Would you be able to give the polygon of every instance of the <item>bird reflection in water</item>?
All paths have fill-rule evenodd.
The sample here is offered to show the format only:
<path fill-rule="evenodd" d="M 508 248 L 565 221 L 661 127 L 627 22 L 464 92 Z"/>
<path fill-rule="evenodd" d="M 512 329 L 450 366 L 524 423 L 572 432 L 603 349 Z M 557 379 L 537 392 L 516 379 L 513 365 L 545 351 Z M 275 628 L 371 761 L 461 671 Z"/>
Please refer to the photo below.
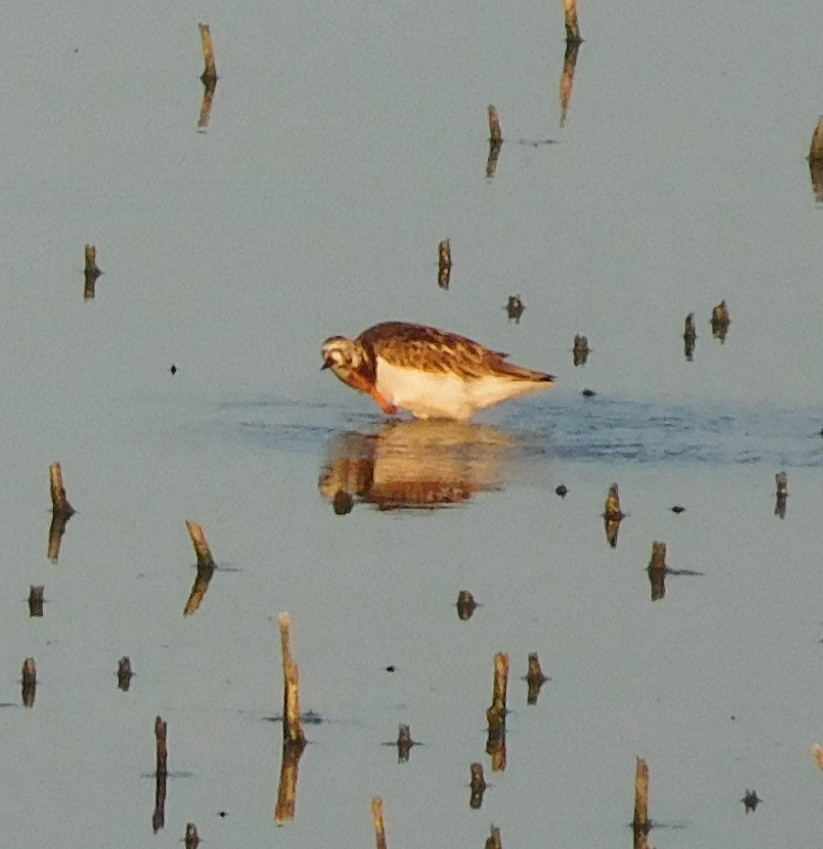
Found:
<path fill-rule="evenodd" d="M 521 441 L 515 436 L 499 428 L 452 421 L 412 421 L 390 423 L 373 432 L 343 432 L 332 437 L 327 449 L 327 458 L 319 476 L 318 487 L 322 495 L 331 502 L 335 513 L 345 515 L 357 503 L 369 503 L 381 510 L 422 508 L 431 509 L 465 502 L 477 493 L 502 489 L 512 470 L 512 464 L 522 453 Z"/>

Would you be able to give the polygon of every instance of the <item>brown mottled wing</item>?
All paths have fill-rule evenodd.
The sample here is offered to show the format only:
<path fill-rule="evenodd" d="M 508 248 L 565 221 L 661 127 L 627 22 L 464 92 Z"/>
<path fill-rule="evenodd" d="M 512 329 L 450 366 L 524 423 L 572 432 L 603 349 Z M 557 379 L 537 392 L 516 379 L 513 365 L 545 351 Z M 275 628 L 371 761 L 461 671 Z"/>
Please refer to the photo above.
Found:
<path fill-rule="evenodd" d="M 466 378 L 476 378 L 493 373 L 526 380 L 552 382 L 553 378 L 549 375 L 516 366 L 505 361 L 507 354 L 491 350 L 470 339 L 457 334 L 422 325 L 399 322 L 386 322 L 374 326 L 363 332 L 358 339 L 371 353 L 399 366 L 412 367 L 435 373 L 454 373 Z"/>

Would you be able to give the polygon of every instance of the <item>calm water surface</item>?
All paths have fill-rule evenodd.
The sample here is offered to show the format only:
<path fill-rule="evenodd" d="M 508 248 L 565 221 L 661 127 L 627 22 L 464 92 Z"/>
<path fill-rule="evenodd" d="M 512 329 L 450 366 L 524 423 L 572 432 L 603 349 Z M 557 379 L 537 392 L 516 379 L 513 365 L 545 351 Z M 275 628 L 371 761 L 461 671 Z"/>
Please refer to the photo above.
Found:
<path fill-rule="evenodd" d="M 823 492 L 821 285 L 823 210 L 816 208 L 804 157 L 821 107 L 820 4 L 681 9 L 581 7 L 582 44 L 567 125 L 560 129 L 558 91 L 564 49 L 561 11 L 535 3 L 480 12 L 470 4 L 235 4 L 231 12 L 189 2 L 119 10 L 97 3 L 15 11 L 0 37 L 8 97 L 0 141 L 0 247 L 6 268 L 1 321 L 4 591 L 0 598 L 0 719 L 5 725 L 0 801 L 5 842 L 17 847 L 177 846 L 190 820 L 208 845 L 361 846 L 371 842 L 370 799 L 384 796 L 389 846 L 483 845 L 493 821 L 507 846 L 629 846 L 634 757 L 646 757 L 650 768 L 654 846 L 817 846 L 823 779 L 809 752 L 822 733 L 819 513 Z M 553 393 L 486 413 L 473 427 L 385 422 L 378 410 L 319 371 L 319 342 L 394 317 L 457 329 L 559 378 Z M 296 819 L 278 830 L 271 819 L 279 778 L 281 679 L 276 615 L 290 610 L 304 706 L 323 716 L 300 763 Z M 484 747 L 494 652 L 510 654 L 508 769 L 493 774 Z M 48 463 L 60 459 L 74 507 L 57 564 L 46 559 Z M 184 519 L 201 521 L 220 566 L 198 613 L 181 615 L 195 575 Z M 208 131 L 199 132 L 199 20 L 212 24 L 220 76 Z M 155 715 L 169 721 L 170 770 L 165 829 L 152 834 Z M 665 598 L 651 603 L 647 567 L 654 539 L 667 542 L 669 568 L 698 574 L 668 575 Z M 506 139 L 494 179 L 485 179 L 487 103 L 498 106 Z M 611 482 L 618 482 L 625 513 L 616 548 L 608 546 L 600 513 Z M 83 244 L 96 244 L 102 275 L 95 300 L 83 302 Z M 37 658 L 39 683 L 34 709 L 20 707 L 18 672 L 25 657 Z M 523 682 L 528 652 L 537 651 L 550 680 L 530 707 Z M 436 288 L 436 244 L 450 237 L 455 265 L 449 292 Z M 481 760 L 490 784 L 481 811 L 469 810 L 469 764 Z M 422 744 L 402 766 L 388 747 L 402 721 Z M 724 344 L 711 337 L 709 314 L 725 298 L 733 321 Z M 694 311 L 699 335 L 692 363 L 683 358 L 682 320 Z M 43 619 L 27 618 L 27 586 L 44 583 L 47 602 Z M 138 673 L 128 694 L 117 691 L 114 670 L 125 653 Z M 460 622 L 453 603 L 462 588 L 482 602 L 470 622 Z M 774 472 L 790 476 L 786 518 L 775 516 Z M 586 333 L 593 349 L 588 366 L 572 367 L 573 334 Z M 527 307 L 519 324 L 508 322 L 502 305 L 517 292 Z M 351 513 L 336 516 L 329 499 L 340 489 L 353 495 Z M 737 801 L 751 787 L 766 801 L 752 816 Z"/>

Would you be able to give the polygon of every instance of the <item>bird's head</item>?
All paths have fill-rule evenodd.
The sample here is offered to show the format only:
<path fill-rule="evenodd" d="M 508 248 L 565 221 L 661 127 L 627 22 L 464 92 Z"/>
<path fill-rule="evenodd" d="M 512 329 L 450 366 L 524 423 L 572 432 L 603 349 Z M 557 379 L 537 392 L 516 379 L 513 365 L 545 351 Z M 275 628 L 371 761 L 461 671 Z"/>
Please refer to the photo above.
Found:
<path fill-rule="evenodd" d="M 361 366 L 365 359 L 365 353 L 362 346 L 356 341 L 340 336 L 333 336 L 324 342 L 321 350 L 323 359 L 322 369 L 331 369 L 338 378 L 347 383 L 350 374 Z"/>

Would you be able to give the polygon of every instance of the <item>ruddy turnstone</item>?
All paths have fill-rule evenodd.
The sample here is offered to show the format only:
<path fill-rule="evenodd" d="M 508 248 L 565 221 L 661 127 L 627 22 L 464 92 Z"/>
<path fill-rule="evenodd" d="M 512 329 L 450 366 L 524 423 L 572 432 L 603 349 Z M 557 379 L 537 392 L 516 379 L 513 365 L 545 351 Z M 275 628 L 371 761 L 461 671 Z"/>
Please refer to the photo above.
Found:
<path fill-rule="evenodd" d="M 394 415 L 398 408 L 408 409 L 416 418 L 442 418 L 466 420 L 478 410 L 553 385 L 554 379 L 552 375 L 517 366 L 506 361 L 506 354 L 490 350 L 472 340 L 456 334 L 417 324 L 398 322 L 385 322 L 371 327 L 354 339 L 338 336 L 329 337 L 322 345 L 323 369 L 330 368 L 338 378 L 352 388 L 370 395 L 386 414 Z"/>

